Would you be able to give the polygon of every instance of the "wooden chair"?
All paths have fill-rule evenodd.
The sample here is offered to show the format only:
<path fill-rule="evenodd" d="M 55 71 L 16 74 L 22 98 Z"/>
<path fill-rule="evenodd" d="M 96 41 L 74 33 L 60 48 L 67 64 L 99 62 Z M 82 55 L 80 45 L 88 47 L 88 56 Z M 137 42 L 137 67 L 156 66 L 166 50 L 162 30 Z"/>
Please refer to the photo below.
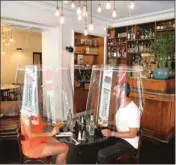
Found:
<path fill-rule="evenodd" d="M 142 130 L 140 129 L 137 134 L 138 137 L 139 135 L 138 149 L 133 151 L 134 152 L 129 152 L 123 155 L 122 155 L 115 160 L 117 161 L 115 161 L 117 164 L 122 163 L 127 163 L 125 162 L 135 164 L 139 164 L 139 159 L 141 148 L 142 133 Z"/>
<path fill-rule="evenodd" d="M 21 141 L 25 140 L 24 139 L 24 137 L 19 131 L 18 138 L 18 143 L 20 155 L 20 164 L 49 164 L 53 163 L 50 161 L 52 161 L 52 157 L 50 156 L 42 158 L 33 158 L 27 157 L 27 156 L 23 154 L 21 143 Z"/>

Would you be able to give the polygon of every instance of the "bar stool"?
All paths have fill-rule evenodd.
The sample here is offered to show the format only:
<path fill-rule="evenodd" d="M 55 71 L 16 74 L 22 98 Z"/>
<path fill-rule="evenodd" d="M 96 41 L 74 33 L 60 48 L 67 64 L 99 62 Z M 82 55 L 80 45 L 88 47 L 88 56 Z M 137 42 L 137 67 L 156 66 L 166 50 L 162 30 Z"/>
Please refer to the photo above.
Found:
<path fill-rule="evenodd" d="M 131 152 L 129 152 L 125 154 L 124 154 L 117 158 L 115 162 L 117 163 L 117 164 L 126 162 L 135 164 L 139 164 L 139 158 L 141 147 L 142 134 L 142 130 L 140 130 L 142 129 L 138 130 L 137 135 L 139 137 L 138 148 L 138 149 Z"/>
<path fill-rule="evenodd" d="M 21 141 L 25 140 L 24 139 L 24 136 L 19 133 L 18 136 L 18 143 L 20 155 L 20 164 L 49 164 L 53 163 L 50 161 L 52 161 L 52 157 L 50 156 L 42 158 L 30 158 L 24 155 L 22 150 Z"/>

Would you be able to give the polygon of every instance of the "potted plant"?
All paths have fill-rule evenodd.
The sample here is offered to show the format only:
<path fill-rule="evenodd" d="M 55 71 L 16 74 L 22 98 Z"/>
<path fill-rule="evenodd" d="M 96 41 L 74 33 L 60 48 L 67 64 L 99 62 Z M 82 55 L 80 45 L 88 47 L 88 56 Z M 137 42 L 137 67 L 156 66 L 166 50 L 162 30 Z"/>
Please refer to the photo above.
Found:
<path fill-rule="evenodd" d="M 155 79 L 168 79 L 169 75 L 169 69 L 166 65 L 168 60 L 171 60 L 173 57 L 175 49 L 174 36 L 172 33 L 168 32 L 161 35 L 161 36 L 157 38 L 156 42 L 152 42 L 151 45 L 151 53 L 154 54 L 158 65 L 158 69 L 157 67 L 154 71 L 154 75 L 153 75 Z"/>

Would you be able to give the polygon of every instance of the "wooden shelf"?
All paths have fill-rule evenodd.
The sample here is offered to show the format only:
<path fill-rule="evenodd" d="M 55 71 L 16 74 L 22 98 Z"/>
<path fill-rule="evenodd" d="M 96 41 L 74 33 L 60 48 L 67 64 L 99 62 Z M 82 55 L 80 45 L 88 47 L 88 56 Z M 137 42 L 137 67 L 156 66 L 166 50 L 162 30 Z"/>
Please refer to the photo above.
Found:
<path fill-rule="evenodd" d="M 129 54 L 137 54 L 148 53 L 152 53 L 150 52 L 126 52 Z"/>
<path fill-rule="evenodd" d="M 113 45 L 108 45 L 108 47 L 125 47 L 127 45 L 125 44 L 117 44 Z"/>
<path fill-rule="evenodd" d="M 156 28 L 156 32 L 163 32 L 174 31 L 176 29 L 172 28 L 171 29 L 167 29 L 157 30 Z"/>
<path fill-rule="evenodd" d="M 79 55 L 92 56 L 98 56 L 98 54 L 91 54 L 81 53 L 75 53 L 73 54 L 78 55 L 79 54 Z"/>
<path fill-rule="evenodd" d="M 75 47 L 84 47 L 84 46 L 89 47 L 92 48 L 90 47 L 94 48 L 98 48 L 100 46 L 94 46 L 83 44 L 79 44 L 81 45 L 75 45 Z"/>
<path fill-rule="evenodd" d="M 120 39 L 124 39 L 128 37 L 115 37 L 113 38 L 108 38 L 108 40 Z"/>
<path fill-rule="evenodd" d="M 124 60 L 128 59 L 125 57 L 108 57 L 108 59 L 126 59 Z"/>
<path fill-rule="evenodd" d="M 149 38 L 145 39 L 139 39 L 131 40 L 127 40 L 127 42 L 131 42 L 140 41 L 145 41 L 154 40 L 154 38 Z"/>

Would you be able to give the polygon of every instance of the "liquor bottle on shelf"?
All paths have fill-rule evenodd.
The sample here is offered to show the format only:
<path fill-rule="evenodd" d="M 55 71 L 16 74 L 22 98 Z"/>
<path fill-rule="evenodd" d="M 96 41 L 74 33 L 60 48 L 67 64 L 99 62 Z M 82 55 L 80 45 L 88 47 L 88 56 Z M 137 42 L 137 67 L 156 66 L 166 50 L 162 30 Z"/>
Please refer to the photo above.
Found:
<path fill-rule="evenodd" d="M 118 50 L 114 49 L 113 56 L 116 57 L 117 57 L 117 51 Z"/>
<path fill-rule="evenodd" d="M 144 32 L 142 30 L 140 38 L 143 39 L 144 39 L 145 35 L 144 37 Z"/>

